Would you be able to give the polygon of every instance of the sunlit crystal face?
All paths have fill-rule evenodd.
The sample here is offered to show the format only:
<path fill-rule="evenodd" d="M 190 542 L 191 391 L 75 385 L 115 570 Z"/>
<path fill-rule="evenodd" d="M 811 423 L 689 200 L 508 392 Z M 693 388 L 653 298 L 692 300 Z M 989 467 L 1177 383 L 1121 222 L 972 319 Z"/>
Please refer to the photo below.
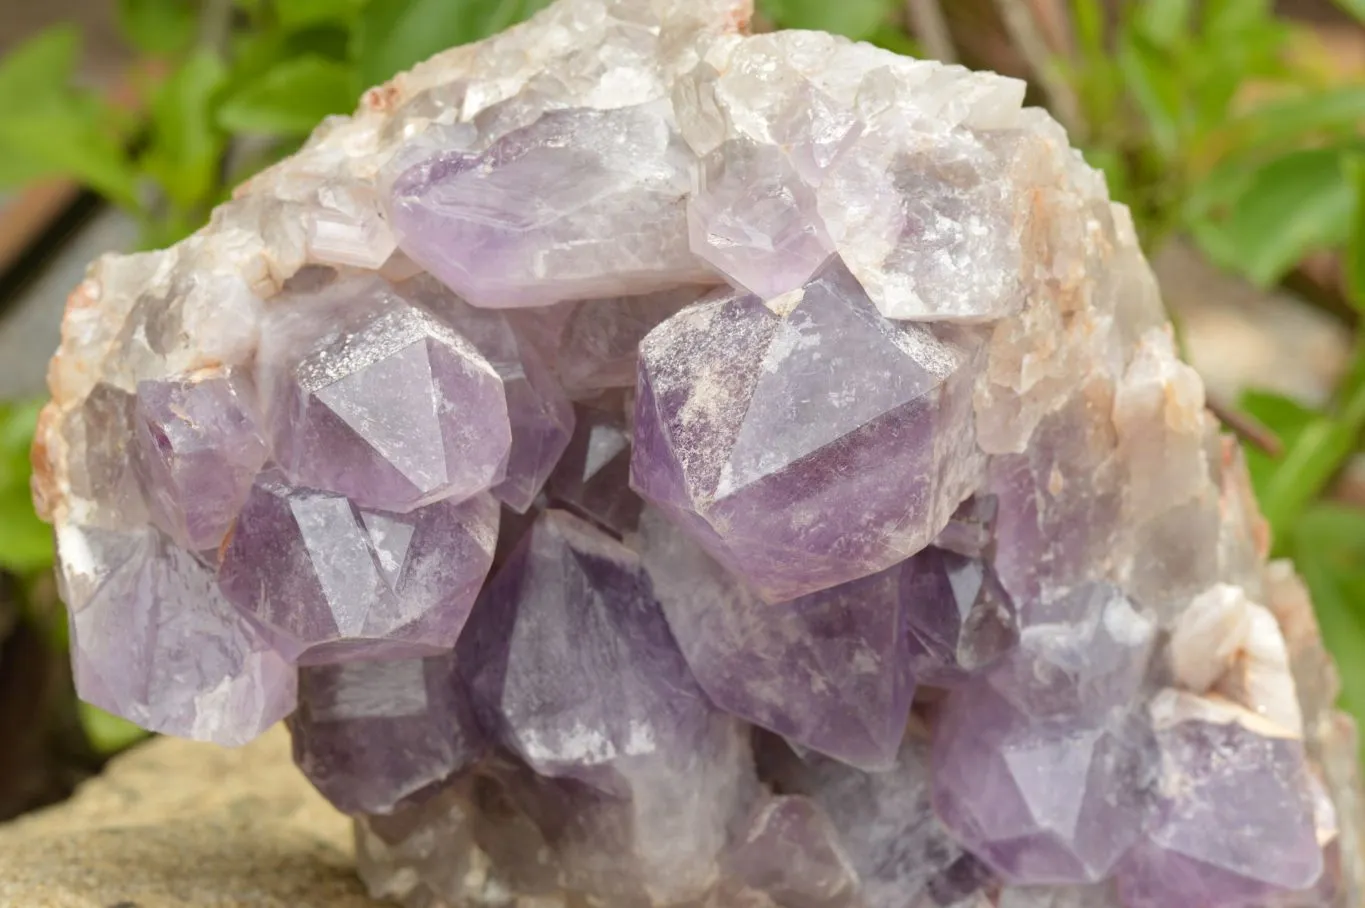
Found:
<path fill-rule="evenodd" d="M 167 251 L 101 259 L 71 301 L 35 453 L 35 487 L 57 526 L 77 688 L 85 699 L 158 731 L 238 745 L 286 714 L 302 771 L 335 806 L 357 817 L 358 863 L 371 891 L 406 905 L 540 908 L 1337 908 L 1355 894 L 1354 741 L 1331 711 L 1336 689 L 1303 593 L 1286 564 L 1268 568 L 1244 467 L 1205 413 L 1198 376 L 1179 362 L 1130 218 L 1043 111 L 1020 109 L 1024 85 L 806 31 L 745 36 L 743 0 L 559 0 L 525 28 L 441 56 L 367 95 L 355 118 L 333 118 L 294 156 L 246 183 L 206 229 Z"/>

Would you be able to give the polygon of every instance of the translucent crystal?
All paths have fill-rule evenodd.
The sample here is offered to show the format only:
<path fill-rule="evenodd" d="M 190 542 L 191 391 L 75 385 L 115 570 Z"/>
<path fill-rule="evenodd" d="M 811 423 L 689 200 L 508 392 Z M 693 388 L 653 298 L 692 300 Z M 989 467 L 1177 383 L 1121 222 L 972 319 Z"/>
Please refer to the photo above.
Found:
<path fill-rule="evenodd" d="M 232 608 L 217 588 L 212 570 L 149 527 L 126 532 L 68 526 L 58 536 L 63 567 L 63 596 L 69 608 L 75 684 L 82 699 L 146 728 L 167 734 L 237 746 L 248 742 L 294 709 L 297 687 L 295 671 L 250 620 Z"/>
<path fill-rule="evenodd" d="M 219 578 L 230 601 L 266 628 L 283 653 L 305 665 L 378 658 L 406 658 L 435 654 L 452 647 L 465 622 L 492 560 L 498 525 L 498 505 L 486 494 L 461 502 L 448 498 L 403 514 L 364 508 L 344 496 L 294 486 L 273 468 L 258 476 L 222 554 Z"/>
<path fill-rule="evenodd" d="M 496 371 L 471 343 L 446 324 L 409 302 L 384 280 L 354 278 L 328 284 L 313 293 L 281 302 L 267 319 L 256 372 L 275 461 L 295 484 L 342 494 L 364 506 L 401 512 L 443 497 L 468 498 L 504 480 L 512 437 L 504 386 Z"/>
<path fill-rule="evenodd" d="M 908 717 L 914 687 L 906 629 L 907 602 L 900 569 L 894 568 L 787 602 L 769 604 L 729 574 L 680 529 L 652 508 L 644 516 L 635 542 L 672 629 L 697 680 L 718 706 L 804 746 L 868 770 L 886 769 L 894 763 Z"/>
<path fill-rule="evenodd" d="M 989 667 L 1016 646 L 1019 639 L 1018 621 L 1012 600 L 996 578 L 990 565 L 982 559 L 931 546 L 906 561 L 900 569 L 901 596 L 904 601 L 912 669 L 917 679 L 926 684 L 953 686 Z"/>
<path fill-rule="evenodd" d="M 838 835 L 824 812 L 809 798 L 788 795 L 766 799 L 752 814 L 737 845 L 728 852 L 722 868 L 722 881 L 708 903 L 716 908 L 758 908 L 771 905 L 807 908 L 852 908 L 858 904 L 858 876 L 838 843 Z"/>
<path fill-rule="evenodd" d="M 497 739 L 540 777 L 518 770 L 498 777 L 547 836 L 576 814 L 572 829 L 557 843 L 565 873 L 591 893 L 645 891 L 661 899 L 701 894 L 710 883 L 735 803 L 751 779 L 746 735 L 740 723 L 717 712 L 691 677 L 637 556 L 597 528 L 563 512 L 548 511 L 536 522 L 487 589 L 461 642 L 459 670 L 467 677 L 478 714 Z"/>
<path fill-rule="evenodd" d="M 551 474 L 546 489 L 550 501 L 557 507 L 571 511 L 619 535 L 634 530 L 644 503 L 628 486 L 630 463 L 631 440 L 626 413 L 608 403 L 606 407 L 578 406 L 574 434 L 555 472 Z"/>
<path fill-rule="evenodd" d="M 190 550 L 216 549 L 229 529 L 268 453 L 259 429 L 251 389 L 240 371 L 164 381 L 143 381 L 138 386 L 134 415 L 135 425 L 131 462 L 153 522 L 179 545 Z"/>
<path fill-rule="evenodd" d="M 690 164 L 686 150 L 674 132 L 666 104 L 652 103 L 609 110 L 556 110 L 502 138 L 484 153 L 443 153 L 413 165 L 395 182 L 389 201 L 390 217 L 403 252 L 474 305 L 495 308 L 546 305 L 560 301 L 647 292 L 690 281 L 706 282 L 707 274 L 688 253 L 684 198 L 690 187 Z"/>
<path fill-rule="evenodd" d="M 475 762 L 484 752 L 483 736 L 475 723 L 463 687 L 455 676 L 452 655 L 425 658 L 310 666 L 300 670 L 298 711 L 289 719 L 295 761 L 309 779 L 336 807 L 349 813 L 389 814 L 406 799 L 418 797 Z"/>
<path fill-rule="evenodd" d="M 953 694 L 942 709 L 934 740 L 934 804 L 939 817 L 956 838 L 1009 882 L 1028 885 L 1096 882 L 1109 876 L 1135 843 L 1141 829 L 1145 782 L 1152 755 L 1141 725 L 1129 716 L 1099 720 L 1069 714 L 1038 719 L 1019 709 L 987 683 L 979 681 Z"/>
<path fill-rule="evenodd" d="M 1244 709 L 1167 690 L 1154 701 L 1152 709 L 1161 756 L 1157 795 L 1142 843 L 1118 875 L 1121 895 L 1128 908 L 1157 908 L 1178 900 L 1217 905 L 1246 904 L 1312 886 L 1323 872 L 1323 856 L 1316 837 L 1311 788 L 1306 771 L 1302 744 Z"/>
<path fill-rule="evenodd" d="M 841 845 L 861 883 L 860 894 L 868 908 L 949 906 L 987 887 L 992 880 L 989 871 L 955 842 L 936 818 L 932 809 L 927 745 L 912 734 L 905 739 L 892 768 L 879 772 L 864 773 L 834 760 L 816 756 L 798 757 L 777 739 L 763 739 L 758 749 L 759 772 L 779 791 L 806 795 L 824 810 L 838 834 Z"/>
<path fill-rule="evenodd" d="M 500 313 L 473 308 L 429 279 L 416 279 L 403 286 L 410 298 L 437 314 L 477 348 L 502 379 L 512 438 L 504 479 L 492 488 L 493 495 L 518 512 L 525 512 L 532 504 L 568 443 L 573 430 L 574 416 L 571 403 L 533 345 L 522 338 L 508 319 Z"/>
<path fill-rule="evenodd" d="M 969 405 L 970 348 L 929 328 L 888 322 L 879 315 L 846 271 L 837 262 L 775 312 L 753 295 L 725 294 L 690 307 L 652 331 L 642 344 L 631 485 L 674 517 L 722 562 L 772 602 L 789 599 L 880 571 L 920 549 L 942 528 L 975 477 L 970 425 L 956 418 Z"/>

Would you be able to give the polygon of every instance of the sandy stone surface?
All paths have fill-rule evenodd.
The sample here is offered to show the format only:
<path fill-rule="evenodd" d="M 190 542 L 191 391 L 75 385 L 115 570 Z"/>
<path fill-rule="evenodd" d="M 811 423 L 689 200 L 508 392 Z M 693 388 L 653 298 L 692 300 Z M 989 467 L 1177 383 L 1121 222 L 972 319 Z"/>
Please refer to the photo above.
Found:
<path fill-rule="evenodd" d="M 0 906 L 7 908 L 319 908 L 372 908 L 378 903 L 367 898 L 352 869 L 350 823 L 322 800 L 291 764 L 284 728 L 280 727 L 237 751 L 172 739 L 155 740 L 116 760 L 102 776 L 85 784 L 70 801 L 0 827 Z"/>

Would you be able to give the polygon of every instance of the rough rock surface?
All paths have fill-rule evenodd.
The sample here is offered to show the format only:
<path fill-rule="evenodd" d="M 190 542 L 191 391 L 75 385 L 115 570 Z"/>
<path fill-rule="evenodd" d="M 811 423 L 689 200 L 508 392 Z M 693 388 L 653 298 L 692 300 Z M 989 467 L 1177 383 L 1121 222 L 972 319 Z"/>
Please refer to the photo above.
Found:
<path fill-rule="evenodd" d="M 86 783 L 71 800 L 0 827 L 0 904 L 17 908 L 215 908 L 373 908 L 354 876 L 349 824 L 324 801 L 289 762 L 287 733 L 278 727 L 241 749 L 226 750 L 195 742 L 158 738 L 114 760 L 102 775 Z"/>
<path fill-rule="evenodd" d="M 71 299 L 35 451 L 37 502 L 56 524 L 82 695 L 167 732 L 238 744 L 293 707 L 298 762 L 336 805 L 357 815 L 360 869 L 372 891 L 420 908 L 731 908 L 973 908 L 1009 904 L 1337 908 L 1361 903 L 1360 803 L 1351 726 L 1333 711 L 1336 683 L 1293 571 L 1264 561 L 1269 547 L 1239 452 L 1206 411 L 1200 377 L 1180 360 L 1129 216 L 1044 111 L 1022 108 L 1023 85 L 805 31 L 748 36 L 745 0 L 560 0 L 522 27 L 441 55 L 367 94 L 355 116 L 330 119 L 299 153 L 249 182 L 199 233 L 166 251 L 100 260 Z"/>

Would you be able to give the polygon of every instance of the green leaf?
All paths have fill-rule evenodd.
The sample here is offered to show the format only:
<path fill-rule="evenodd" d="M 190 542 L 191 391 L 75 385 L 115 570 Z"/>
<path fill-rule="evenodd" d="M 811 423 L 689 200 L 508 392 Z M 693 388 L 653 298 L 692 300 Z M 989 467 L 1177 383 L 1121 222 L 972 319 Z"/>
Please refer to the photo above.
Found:
<path fill-rule="evenodd" d="M 119 27 L 125 37 L 134 48 L 148 55 L 175 55 L 189 47 L 195 38 L 199 5 L 191 0 L 118 0 L 117 7 Z"/>
<path fill-rule="evenodd" d="M 875 45 L 882 48 L 904 56 L 919 57 L 923 55 L 922 50 L 915 40 L 901 28 L 887 21 L 881 25 L 868 36 L 866 40 Z"/>
<path fill-rule="evenodd" d="M 1315 90 L 1299 95 L 1259 105 L 1229 124 L 1229 131 L 1237 137 L 1240 144 L 1258 147 L 1287 147 L 1302 142 L 1305 137 L 1325 132 L 1354 132 L 1365 118 L 1365 85 L 1346 85 L 1324 90 Z"/>
<path fill-rule="evenodd" d="M 356 26 L 353 55 L 358 62 L 361 81 L 364 85 L 377 85 L 442 50 L 486 37 L 519 21 L 546 5 L 548 0 L 381 0 L 367 5 Z"/>
<path fill-rule="evenodd" d="M 1345 386 L 1345 396 L 1330 413 L 1316 414 L 1286 439 L 1284 453 L 1275 463 L 1274 469 L 1262 475 L 1257 490 L 1263 512 L 1272 529 L 1276 552 L 1283 552 L 1292 539 L 1299 520 L 1357 448 L 1365 423 L 1365 382 L 1351 382 Z M 1365 356 L 1365 348 L 1358 348 L 1357 357 Z"/>
<path fill-rule="evenodd" d="M 1269 162 L 1246 177 L 1240 194 L 1222 228 L 1224 245 L 1220 264 L 1239 270 L 1259 285 L 1268 286 L 1278 281 L 1309 252 L 1342 243 L 1349 234 L 1353 201 L 1342 171 L 1340 152 L 1332 147 L 1294 152 Z"/>
<path fill-rule="evenodd" d="M 218 124 L 231 132 L 296 135 L 310 132 L 324 116 L 351 111 L 355 106 L 359 90 L 355 72 L 350 66 L 334 61 L 312 56 L 281 62 L 232 93 L 223 103 L 218 112 Z"/>
<path fill-rule="evenodd" d="M 77 180 L 121 205 L 137 208 L 136 176 L 120 144 L 101 130 L 96 116 L 70 110 L 54 109 L 50 112 L 33 112 L 20 115 L 0 116 L 0 159 L 11 155 L 19 161 L 18 170 L 35 175 L 65 175 Z"/>
<path fill-rule="evenodd" d="M 1361 22 L 1365 24 L 1365 0 L 1332 0 L 1338 7 L 1352 16 Z"/>
<path fill-rule="evenodd" d="M 1106 30 L 1106 11 L 1101 0 L 1073 0 L 1071 5 L 1077 42 L 1083 54 L 1091 58 L 1102 57 L 1106 52 L 1105 34 Z"/>
<path fill-rule="evenodd" d="M 1179 70 L 1173 66 L 1163 50 L 1134 30 L 1119 49 L 1118 66 L 1128 88 L 1148 125 L 1154 146 L 1167 158 L 1175 157 L 1179 147 L 1181 134 L 1182 104 L 1186 87 L 1182 83 Z"/>
<path fill-rule="evenodd" d="M 293 31 L 328 23 L 349 23 L 358 16 L 366 0 L 275 0 L 274 7 L 279 26 L 286 31 Z"/>
<path fill-rule="evenodd" d="M 787 28 L 821 30 L 844 35 L 857 40 L 870 38 L 890 16 L 899 3 L 894 0 L 769 0 L 760 3 L 760 7 L 768 17 L 782 27 Z"/>
<path fill-rule="evenodd" d="M 142 160 L 143 168 L 156 179 L 172 202 L 182 208 L 189 208 L 205 202 L 213 194 L 227 139 L 214 121 L 215 99 L 227 81 L 227 68 L 217 56 L 201 51 L 190 56 L 157 91 L 151 107 L 152 140 Z"/>
<path fill-rule="evenodd" d="M 1354 210 L 1349 240 L 1345 252 L 1346 293 L 1348 298 L 1359 313 L 1365 313 L 1365 154 L 1356 153 L 1343 158 L 1343 167 L 1354 198 Z"/>
<path fill-rule="evenodd" d="M 1187 35 L 1190 26 L 1192 9 L 1190 0 L 1149 0 L 1138 7 L 1138 13 L 1134 24 L 1153 45 L 1164 49 L 1172 47 Z"/>
<path fill-rule="evenodd" d="M 25 485 L 0 494 L 0 567 L 14 574 L 24 575 L 50 567 L 53 562 L 54 552 L 52 528 L 40 520 L 34 512 L 28 489 Z"/>
<path fill-rule="evenodd" d="M 1341 678 L 1343 703 L 1359 717 L 1365 718 L 1365 612 L 1361 609 L 1365 600 L 1365 512 L 1337 505 L 1320 504 L 1305 513 L 1296 530 L 1293 549 L 1294 560 L 1311 593 L 1324 642 L 1335 658 Z"/>
<path fill-rule="evenodd" d="M 80 49 L 80 36 L 72 27 L 60 26 L 41 33 L 0 58 L 0 112 L 7 113 L 40 110 L 55 98 L 59 98 L 65 91 L 74 73 Z"/>
<path fill-rule="evenodd" d="M 82 701 L 78 703 L 78 711 L 82 727 L 93 748 L 100 754 L 106 756 L 117 753 L 149 737 L 149 733 L 128 721 Z"/>

